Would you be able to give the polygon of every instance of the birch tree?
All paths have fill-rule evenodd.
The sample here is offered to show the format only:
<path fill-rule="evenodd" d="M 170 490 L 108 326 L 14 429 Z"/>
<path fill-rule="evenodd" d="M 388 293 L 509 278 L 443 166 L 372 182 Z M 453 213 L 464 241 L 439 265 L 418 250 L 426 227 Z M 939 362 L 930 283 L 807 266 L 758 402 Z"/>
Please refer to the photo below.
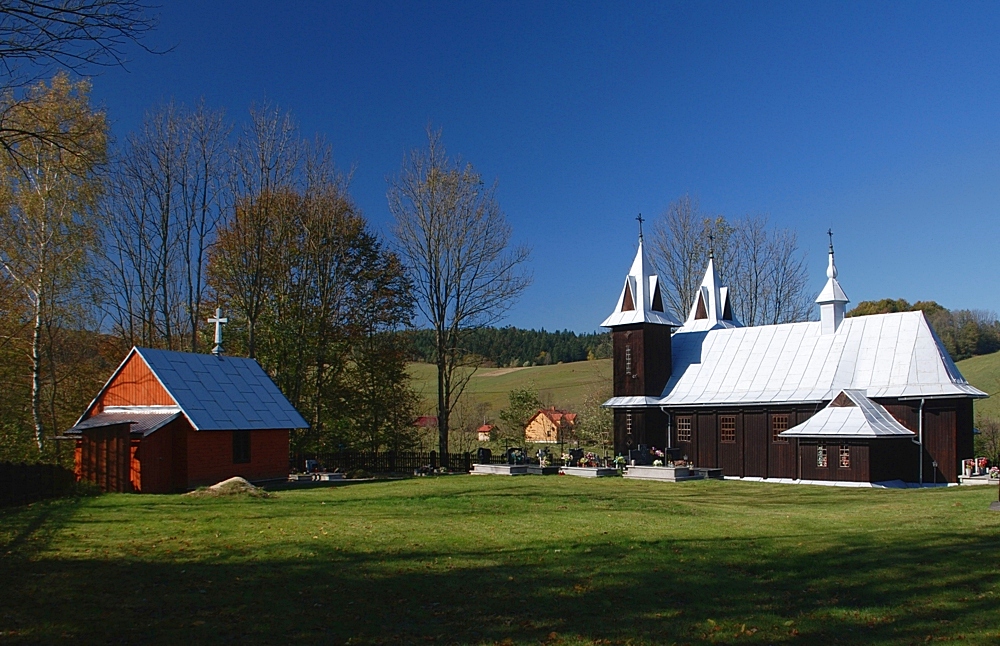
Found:
<path fill-rule="evenodd" d="M 418 309 L 434 331 L 437 378 L 438 447 L 444 465 L 448 454 L 449 417 L 471 375 L 472 370 L 459 370 L 467 356 L 461 347 L 465 330 L 498 322 L 532 280 L 525 266 L 530 254 L 528 247 L 511 245 L 512 230 L 496 198 L 496 183 L 488 187 L 472 166 L 448 157 L 438 132 L 428 130 L 428 148 L 413 151 L 405 158 L 400 175 L 390 180 L 387 196 L 390 210 L 395 219 L 394 230 L 398 251 L 412 281 Z"/>
<path fill-rule="evenodd" d="M 24 99 L 7 111 L 8 117 L 25 130 L 58 130 L 75 141 L 78 153 L 34 137 L 16 144 L 16 157 L 5 157 L 0 198 L 0 265 L 8 278 L 21 290 L 29 306 L 32 327 L 29 360 L 31 376 L 31 411 L 36 443 L 41 451 L 44 441 L 43 388 L 48 386 L 50 402 L 55 400 L 56 374 L 53 354 L 50 350 L 53 329 L 83 290 L 99 228 L 96 206 L 102 190 L 99 168 L 105 157 L 107 137 L 105 115 L 90 108 L 88 82 L 73 83 L 64 75 L 57 75 L 50 84 L 40 83 L 31 88 Z M 49 361 L 48 370 L 44 364 L 47 354 Z"/>

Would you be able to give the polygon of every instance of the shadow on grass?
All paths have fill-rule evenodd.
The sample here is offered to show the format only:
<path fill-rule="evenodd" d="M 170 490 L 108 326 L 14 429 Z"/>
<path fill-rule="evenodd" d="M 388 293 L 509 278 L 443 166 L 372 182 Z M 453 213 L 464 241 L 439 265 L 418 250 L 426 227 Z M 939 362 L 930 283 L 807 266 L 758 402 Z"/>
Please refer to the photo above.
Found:
<path fill-rule="evenodd" d="M 942 532 L 884 545 L 872 545 L 870 536 L 818 551 L 785 549 L 796 537 L 614 543 L 589 536 L 569 545 L 552 543 L 520 549 L 448 551 L 402 548 L 393 553 L 359 553 L 320 544 L 292 559 L 235 561 L 222 552 L 191 561 L 44 559 L 23 538 L 0 564 L 5 600 L 0 609 L 0 637 L 11 643 L 222 643 L 259 644 L 298 641 L 322 643 L 492 643 L 496 642 L 637 643 L 772 643 L 908 644 L 936 638 L 965 639 L 969 644 L 995 641 L 1000 620 L 996 586 L 984 575 L 999 546 L 996 537 Z M 40 523 L 59 522 L 54 513 L 28 522 L 23 531 L 36 534 Z"/>

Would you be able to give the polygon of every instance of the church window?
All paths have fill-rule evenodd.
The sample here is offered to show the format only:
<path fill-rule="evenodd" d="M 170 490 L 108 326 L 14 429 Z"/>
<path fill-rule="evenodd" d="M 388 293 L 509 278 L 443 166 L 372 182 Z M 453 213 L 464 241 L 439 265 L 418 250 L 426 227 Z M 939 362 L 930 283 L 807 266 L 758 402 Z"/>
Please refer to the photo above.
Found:
<path fill-rule="evenodd" d="M 633 422 L 632 413 L 626 413 L 625 417 L 626 427 L 626 435 L 631 437 L 632 433 L 632 426 Z"/>
<path fill-rule="evenodd" d="M 677 437 L 679 442 L 690 442 L 692 437 L 692 418 L 689 416 L 677 417 Z"/>
<path fill-rule="evenodd" d="M 828 468 L 828 459 L 827 448 L 825 444 L 818 444 L 816 450 L 816 466 L 819 468 Z"/>
<path fill-rule="evenodd" d="M 851 464 L 850 449 L 850 445 L 841 445 L 839 455 L 839 468 L 850 468 Z"/>
<path fill-rule="evenodd" d="M 723 443 L 735 443 L 736 417 L 731 415 L 727 415 L 719 417 L 720 433 L 720 441 Z"/>
<path fill-rule="evenodd" d="M 233 464 L 243 464 L 251 462 L 251 436 L 250 431 L 232 431 L 233 455 Z"/>
<path fill-rule="evenodd" d="M 625 372 L 627 376 L 632 376 L 632 350 L 631 346 L 626 346 L 625 351 Z"/>
<path fill-rule="evenodd" d="M 773 442 L 780 443 L 787 443 L 787 439 L 780 437 L 780 433 L 788 429 L 788 415 L 772 415 L 772 436 Z"/>
<path fill-rule="evenodd" d="M 661 294 L 658 284 L 657 284 L 654 290 L 651 308 L 654 311 L 662 312 L 664 311 Z"/>

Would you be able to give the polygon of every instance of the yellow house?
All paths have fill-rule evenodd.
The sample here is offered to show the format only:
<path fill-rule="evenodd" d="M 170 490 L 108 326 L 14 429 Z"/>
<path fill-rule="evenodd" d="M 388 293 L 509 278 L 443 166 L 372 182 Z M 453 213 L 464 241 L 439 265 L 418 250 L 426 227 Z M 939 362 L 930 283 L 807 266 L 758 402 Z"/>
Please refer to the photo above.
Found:
<path fill-rule="evenodd" d="M 573 439 L 575 426 L 576 414 L 551 407 L 549 409 L 539 410 L 528 422 L 525 428 L 525 441 L 531 443 L 556 443 Z"/>

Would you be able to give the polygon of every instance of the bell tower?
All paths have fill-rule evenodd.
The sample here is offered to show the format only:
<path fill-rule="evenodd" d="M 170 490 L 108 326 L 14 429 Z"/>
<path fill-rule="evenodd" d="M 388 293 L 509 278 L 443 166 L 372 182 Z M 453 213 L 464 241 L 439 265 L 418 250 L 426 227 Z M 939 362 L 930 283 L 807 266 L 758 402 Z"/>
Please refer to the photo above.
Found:
<path fill-rule="evenodd" d="M 671 347 L 671 330 L 681 324 L 664 311 L 663 300 L 658 279 L 644 253 L 640 215 L 640 229 L 638 249 L 614 310 L 600 325 L 611 329 L 613 352 L 613 398 L 606 404 L 614 409 L 614 449 L 616 454 L 623 453 L 640 445 L 664 447 L 666 443 L 666 417 L 656 404 L 671 375 L 672 368 Z"/>

